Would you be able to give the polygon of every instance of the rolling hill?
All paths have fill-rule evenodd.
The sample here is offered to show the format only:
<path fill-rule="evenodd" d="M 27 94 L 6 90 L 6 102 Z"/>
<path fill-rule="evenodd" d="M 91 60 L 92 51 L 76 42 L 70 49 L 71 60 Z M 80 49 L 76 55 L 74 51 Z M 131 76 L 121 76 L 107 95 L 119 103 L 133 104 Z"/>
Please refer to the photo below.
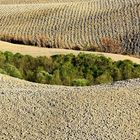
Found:
<path fill-rule="evenodd" d="M 77 0 L 21 0 L 23 1 L 17 0 L 0 0 L 0 36 L 1 40 L 9 41 L 9 42 L 26 44 L 35 45 L 43 47 L 60 48 L 82 50 L 98 51 L 107 52 L 127 54 L 134 55 L 140 57 L 140 28 L 139 24 L 140 16 L 140 4 L 139 0 L 81 0 L 83 1 Z"/>
<path fill-rule="evenodd" d="M 34 83 L 18 79 L 2 74 L 0 74 L 0 140 L 139 140 L 140 136 L 140 79 L 120 81 L 106 85 L 107 84 L 101 85 L 80 87 L 60 86 Z M 140 59 L 128 56 L 128 55 L 140 57 L 140 0 L 0 0 L 0 41 L 0 51 L 9 51 L 14 53 L 19 53 L 36 57 L 37 56 L 50 56 L 58 54 L 67 54 L 72 53 L 76 55 L 80 52 L 98 54 L 102 54 L 113 59 L 115 61 L 128 59 L 140 65 Z M 11 59 L 12 57 L 7 57 L 2 56 L 0 60 L 4 60 L 2 66 L 6 63 L 5 59 Z M 24 59 L 28 62 L 32 59 Z M 28 68 L 29 65 L 24 64 Z M 99 51 L 97 52 L 90 52 L 92 51 Z"/>
<path fill-rule="evenodd" d="M 2 75 L 0 75 L 0 139 L 15 140 L 64 140 L 68 139 L 71 140 L 114 140 L 139 140 L 140 109 L 140 79 L 118 82 L 114 84 L 88 87 L 81 88 L 60 86 L 53 86 L 36 84 Z"/>

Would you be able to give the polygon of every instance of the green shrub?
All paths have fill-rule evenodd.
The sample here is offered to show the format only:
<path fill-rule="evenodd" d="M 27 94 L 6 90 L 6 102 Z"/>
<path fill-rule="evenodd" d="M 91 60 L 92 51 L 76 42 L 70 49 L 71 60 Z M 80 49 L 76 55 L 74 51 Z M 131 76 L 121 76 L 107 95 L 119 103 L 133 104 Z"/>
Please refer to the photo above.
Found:
<path fill-rule="evenodd" d="M 5 57 L 4 53 L 0 52 L 0 67 L 2 68 L 6 61 L 6 55 Z"/>
<path fill-rule="evenodd" d="M 50 73 L 51 71 L 52 73 L 52 59 L 50 58 L 45 57 L 47 56 L 40 56 L 36 58 L 36 67 L 42 67 L 42 69 Z"/>
<path fill-rule="evenodd" d="M 0 68 L 0 73 L 3 74 L 7 74 L 7 72 L 3 69 Z"/>
<path fill-rule="evenodd" d="M 104 72 L 104 73 L 96 78 L 95 83 L 98 84 L 112 83 L 113 81 L 113 79 L 110 73 L 108 72 Z"/>
<path fill-rule="evenodd" d="M 125 61 L 121 61 L 119 67 L 120 71 L 121 69 L 122 75 L 124 80 L 133 78 L 133 73 L 134 65 L 133 67 L 134 64 L 129 60 L 123 60 Z"/>
<path fill-rule="evenodd" d="M 38 71 L 36 74 L 36 82 L 44 84 L 49 84 L 52 79 L 52 74 L 51 76 L 48 72 L 44 71 Z"/>
<path fill-rule="evenodd" d="M 29 69 L 26 73 L 26 77 L 23 77 L 27 80 L 30 81 L 35 82 L 36 80 L 35 72 L 30 70 Z"/>
<path fill-rule="evenodd" d="M 19 70 L 14 66 L 10 64 L 6 64 L 4 67 L 4 69 L 8 75 L 18 78 L 22 79 L 23 78 Z"/>
<path fill-rule="evenodd" d="M 112 71 L 111 74 L 114 82 L 115 81 L 119 81 L 123 79 L 123 77 L 122 73 L 120 69 L 116 67 L 114 67 L 113 69 L 112 67 Z"/>
<path fill-rule="evenodd" d="M 133 77 L 136 78 L 140 77 L 140 65 L 135 64 L 133 70 Z"/>
<path fill-rule="evenodd" d="M 50 82 L 50 84 L 57 85 L 62 85 L 62 81 L 60 75 L 60 70 L 58 69 L 59 70 L 55 70 L 53 73 L 52 78 Z"/>
<path fill-rule="evenodd" d="M 6 62 L 12 64 L 13 62 L 14 56 L 12 52 L 7 51 L 5 52 L 4 53 L 4 54 L 6 58 Z"/>
<path fill-rule="evenodd" d="M 74 79 L 72 82 L 72 86 L 88 86 L 89 85 L 89 81 L 85 79 Z"/>

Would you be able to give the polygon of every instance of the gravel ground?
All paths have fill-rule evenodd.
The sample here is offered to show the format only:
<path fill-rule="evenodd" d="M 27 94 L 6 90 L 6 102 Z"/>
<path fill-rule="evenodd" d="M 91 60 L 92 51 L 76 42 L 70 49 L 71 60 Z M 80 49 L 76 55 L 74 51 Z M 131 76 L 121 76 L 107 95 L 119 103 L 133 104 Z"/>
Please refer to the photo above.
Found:
<path fill-rule="evenodd" d="M 13 78 L 4 75 L 0 75 L 0 140 L 140 140 L 140 79 L 131 80 L 123 82 L 117 82 L 113 84 L 107 85 L 96 86 L 88 87 L 75 87 L 55 86 L 36 84 Z"/>

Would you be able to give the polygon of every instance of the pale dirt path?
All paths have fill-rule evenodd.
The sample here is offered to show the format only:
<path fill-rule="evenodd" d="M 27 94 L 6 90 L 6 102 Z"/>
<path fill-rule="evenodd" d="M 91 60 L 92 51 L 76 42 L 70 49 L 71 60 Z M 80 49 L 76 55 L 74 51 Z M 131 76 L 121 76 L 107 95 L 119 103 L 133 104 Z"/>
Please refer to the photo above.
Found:
<path fill-rule="evenodd" d="M 81 52 L 87 53 L 88 55 L 88 53 L 97 54 L 101 54 L 107 57 L 113 58 L 111 59 L 115 61 L 128 59 L 136 63 L 140 64 L 140 59 L 132 57 L 126 55 L 122 55 L 109 53 L 93 52 L 85 51 L 80 51 L 72 50 L 62 49 L 48 48 L 44 48 L 36 47 L 32 46 L 22 45 L 13 44 L 1 41 L 0 42 L 0 51 L 10 51 L 14 53 L 20 53 L 24 55 L 28 54 L 29 55 L 36 57 L 37 56 L 45 56 L 49 57 L 53 55 L 60 54 L 67 54 L 72 53 L 76 55 Z"/>

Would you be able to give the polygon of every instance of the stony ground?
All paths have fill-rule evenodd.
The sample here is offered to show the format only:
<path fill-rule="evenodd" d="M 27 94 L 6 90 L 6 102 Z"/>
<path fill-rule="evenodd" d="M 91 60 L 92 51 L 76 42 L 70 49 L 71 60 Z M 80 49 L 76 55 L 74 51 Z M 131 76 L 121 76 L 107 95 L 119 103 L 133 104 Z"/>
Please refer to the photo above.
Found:
<path fill-rule="evenodd" d="M 82 87 L 74 87 L 54 86 L 34 84 L 6 76 L 0 75 L 0 140 L 140 140 L 140 79 L 132 80 L 124 82 L 118 82 L 114 84 L 80 88 Z"/>

